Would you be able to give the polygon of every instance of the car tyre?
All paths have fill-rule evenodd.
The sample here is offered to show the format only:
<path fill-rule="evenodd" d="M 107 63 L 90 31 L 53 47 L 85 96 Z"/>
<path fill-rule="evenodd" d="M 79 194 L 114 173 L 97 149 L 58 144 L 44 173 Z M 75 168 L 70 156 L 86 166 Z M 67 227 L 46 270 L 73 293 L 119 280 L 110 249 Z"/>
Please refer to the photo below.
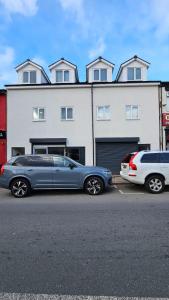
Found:
<path fill-rule="evenodd" d="M 97 195 L 101 194 L 104 190 L 104 184 L 102 179 L 97 176 L 90 176 L 90 177 L 86 179 L 84 186 L 84 188 L 85 192 L 89 194 L 90 195 Z"/>
<path fill-rule="evenodd" d="M 158 175 L 153 175 L 149 177 L 148 177 L 145 182 L 145 186 L 148 192 L 155 194 L 157 194 L 162 193 L 165 187 L 164 178 L 162 176 Z"/>
<path fill-rule="evenodd" d="M 29 182 L 27 182 L 29 181 L 23 178 L 18 178 L 14 180 L 13 180 L 10 186 L 11 192 L 13 196 L 17 198 L 21 198 L 25 197 L 29 195 L 31 191 L 31 187 Z"/>

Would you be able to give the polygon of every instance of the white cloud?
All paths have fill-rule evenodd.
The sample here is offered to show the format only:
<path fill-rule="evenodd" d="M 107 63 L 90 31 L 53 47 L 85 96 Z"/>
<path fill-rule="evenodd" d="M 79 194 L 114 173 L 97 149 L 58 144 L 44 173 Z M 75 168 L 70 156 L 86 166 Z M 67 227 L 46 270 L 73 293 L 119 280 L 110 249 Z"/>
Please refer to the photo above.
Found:
<path fill-rule="evenodd" d="M 6 84 L 9 83 L 14 83 L 16 80 L 16 73 L 14 70 L 14 64 L 15 52 L 13 48 L 8 46 L 5 47 L 1 48 L 0 49 L 0 85 Z"/>
<path fill-rule="evenodd" d="M 169 35 L 169 20 L 168 11 L 169 1 L 167 0 L 161 0 L 159 5 L 159 0 L 151 0 L 150 5 L 151 3 L 151 7 L 150 14 L 152 20 L 155 25 L 155 31 L 156 37 L 160 39 L 164 39 L 168 37 Z"/>
<path fill-rule="evenodd" d="M 104 52 L 106 48 L 106 45 L 103 39 L 104 38 L 99 38 L 99 40 L 97 42 L 95 47 L 89 50 L 89 58 L 92 59 L 93 59 L 99 56 L 103 55 Z"/>
<path fill-rule="evenodd" d="M 37 0 L 0 0 L 0 4 L 3 5 L 7 13 L 11 14 L 16 13 L 23 14 L 21 15 L 28 16 L 32 16 L 36 14 L 38 9 Z"/>
<path fill-rule="evenodd" d="M 38 56 L 34 56 L 32 59 L 32 61 L 36 63 L 45 68 L 45 67 L 49 65 L 47 63 L 42 57 Z"/>
<path fill-rule="evenodd" d="M 67 12 L 69 17 L 71 16 L 80 26 L 83 32 L 84 33 L 86 34 L 89 28 L 89 24 L 87 16 L 85 12 L 84 1 L 85 0 L 58 0 L 62 8 L 65 12 Z"/>

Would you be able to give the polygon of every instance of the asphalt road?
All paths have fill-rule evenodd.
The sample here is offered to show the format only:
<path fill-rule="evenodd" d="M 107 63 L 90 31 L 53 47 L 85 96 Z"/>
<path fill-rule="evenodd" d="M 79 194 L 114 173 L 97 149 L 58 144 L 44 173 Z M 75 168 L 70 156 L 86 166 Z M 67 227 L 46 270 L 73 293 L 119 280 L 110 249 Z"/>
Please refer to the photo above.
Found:
<path fill-rule="evenodd" d="M 154 196 L 146 193 L 140 188 L 129 189 L 123 185 L 100 196 L 91 197 L 80 192 L 63 192 L 59 191 L 49 192 L 39 192 L 30 197 L 23 200 L 18 200 L 12 197 L 8 191 L 0 190 L 0 293 L 21 293 L 79 295 L 85 295 L 161 297 L 169 297 L 169 192 Z"/>

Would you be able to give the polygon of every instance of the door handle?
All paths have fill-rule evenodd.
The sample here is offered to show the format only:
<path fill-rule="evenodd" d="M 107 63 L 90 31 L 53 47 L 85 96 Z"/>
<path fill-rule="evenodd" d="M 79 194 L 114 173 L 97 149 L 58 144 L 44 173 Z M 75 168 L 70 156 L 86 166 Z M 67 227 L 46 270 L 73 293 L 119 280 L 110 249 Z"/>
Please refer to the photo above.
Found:
<path fill-rule="evenodd" d="M 55 172 L 59 172 L 61 170 L 57 169 L 56 168 Z"/>
<path fill-rule="evenodd" d="M 28 169 L 27 171 L 32 171 L 32 169 Z"/>

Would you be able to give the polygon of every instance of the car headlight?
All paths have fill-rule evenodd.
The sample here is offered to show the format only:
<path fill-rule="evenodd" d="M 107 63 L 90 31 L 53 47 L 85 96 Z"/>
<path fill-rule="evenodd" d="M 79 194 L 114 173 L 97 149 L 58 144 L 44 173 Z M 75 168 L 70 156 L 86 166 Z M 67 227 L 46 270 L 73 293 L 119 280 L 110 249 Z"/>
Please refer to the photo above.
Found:
<path fill-rule="evenodd" d="M 111 176 L 112 175 L 111 171 L 108 170 L 104 170 L 103 173 L 107 176 Z"/>

